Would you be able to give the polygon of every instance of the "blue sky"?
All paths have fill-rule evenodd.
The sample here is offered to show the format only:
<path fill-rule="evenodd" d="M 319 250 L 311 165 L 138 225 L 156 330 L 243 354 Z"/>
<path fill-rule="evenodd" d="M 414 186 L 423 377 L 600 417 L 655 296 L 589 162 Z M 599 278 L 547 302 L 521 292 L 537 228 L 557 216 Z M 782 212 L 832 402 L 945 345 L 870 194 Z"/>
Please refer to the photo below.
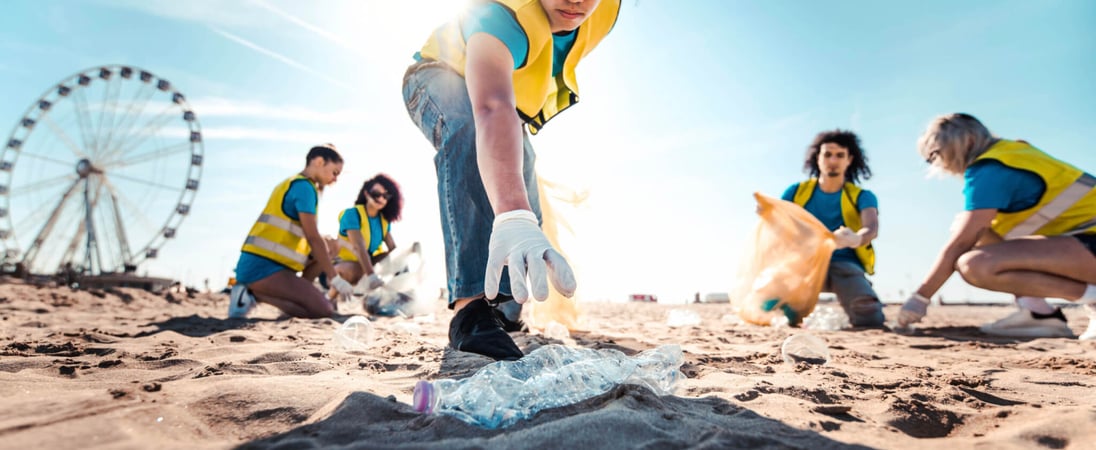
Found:
<path fill-rule="evenodd" d="M 957 111 L 973 113 L 1003 138 L 1022 138 L 1083 169 L 1096 172 L 1096 153 L 1088 145 L 1096 128 L 1096 3 L 1085 1 L 975 1 L 955 2 L 667 1 L 626 2 L 615 32 L 578 68 L 582 100 L 534 138 L 540 176 L 590 194 L 582 207 L 562 207 L 575 232 L 564 241 L 580 280 L 580 298 L 622 300 L 628 293 L 653 293 L 668 301 L 682 301 L 697 292 L 728 291 L 755 221 L 752 191 L 776 196 L 801 177 L 803 150 L 817 132 L 839 126 L 860 134 L 875 176 L 863 184 L 879 197 L 881 225 L 875 286 L 886 301 L 901 301 L 927 271 L 962 203 L 960 179 L 926 179 L 925 165 L 915 152 L 915 140 L 933 115 Z M 337 211 L 350 205 L 362 180 L 384 171 L 402 183 L 407 205 L 392 234 L 400 244 L 423 241 L 430 284 L 445 284 L 431 147 L 406 116 L 399 89 L 403 71 L 431 29 L 454 12 L 461 2 L 452 0 L 352 1 L 83 1 L 49 2 L 7 1 L 0 30 L 0 126 L 13 127 L 40 94 L 75 72 L 106 64 L 134 65 L 171 81 L 196 111 L 205 137 L 202 185 L 178 233 L 142 271 L 199 285 L 206 277 L 217 288 L 230 276 L 242 241 L 274 184 L 300 169 L 308 147 L 318 142 L 336 142 L 348 162 L 341 180 L 325 194 L 320 207 L 321 232 L 335 233 Z M 1003 299 L 953 278 L 941 292 L 946 299 Z M 168 216 L 150 204 L 146 213 L 152 222 Z"/>

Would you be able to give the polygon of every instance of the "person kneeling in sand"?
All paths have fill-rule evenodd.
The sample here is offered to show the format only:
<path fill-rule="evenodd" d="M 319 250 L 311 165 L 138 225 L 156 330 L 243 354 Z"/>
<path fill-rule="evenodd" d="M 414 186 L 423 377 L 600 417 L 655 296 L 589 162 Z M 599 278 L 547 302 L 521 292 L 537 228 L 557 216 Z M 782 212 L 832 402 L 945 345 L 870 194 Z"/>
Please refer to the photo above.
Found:
<path fill-rule="evenodd" d="M 384 285 L 384 280 L 374 271 L 374 264 L 381 261 L 397 247 L 391 232 L 391 223 L 400 220 L 403 200 L 398 186 L 388 175 L 378 174 L 363 183 L 354 206 L 339 213 L 339 231 L 337 253 L 335 257 L 335 269 L 339 276 L 355 285 L 366 276 L 366 290 L 372 290 Z"/>
<path fill-rule="evenodd" d="M 955 113 L 935 118 L 918 142 L 918 151 L 933 170 L 964 177 L 965 211 L 956 216 L 951 236 L 919 288 L 905 303 L 898 318 L 898 325 L 903 327 L 918 321 L 926 314 L 930 298 L 956 269 L 968 283 L 977 287 L 1016 295 L 1021 310 L 981 328 L 987 334 L 1017 337 L 1073 337 L 1062 311 L 1047 304 L 1045 297 L 1069 299 L 1085 305 L 1090 318 L 1088 329 L 1080 338 L 1096 340 L 1096 177 L 1053 157 L 1024 141 L 1002 139 L 993 135 L 979 120 L 969 114 Z"/>
<path fill-rule="evenodd" d="M 310 318 L 330 317 L 334 311 L 333 305 L 312 282 L 321 271 L 331 279 L 331 286 L 342 295 L 349 296 L 354 287 L 336 273 L 325 242 L 318 231 L 316 217 L 319 195 L 324 187 L 335 182 L 343 167 L 343 160 L 331 143 L 311 148 L 306 158 L 306 168 L 301 172 L 283 181 L 276 186 L 261 214 L 249 232 L 236 267 L 236 283 L 230 293 L 229 318 L 244 318 L 258 301 L 274 305 L 290 316 Z"/>
<path fill-rule="evenodd" d="M 791 185 L 782 195 L 783 200 L 791 201 L 801 206 L 821 221 L 836 237 L 837 249 L 833 252 L 823 287 L 825 291 L 834 293 L 853 326 L 878 327 L 884 324 L 882 305 L 865 274 L 874 274 L 875 254 L 871 242 L 878 234 L 878 203 L 874 193 L 856 185 L 860 178 L 870 178 L 871 172 L 857 135 L 849 131 L 835 130 L 819 133 L 807 149 L 804 171 L 810 174 L 811 179 Z"/>

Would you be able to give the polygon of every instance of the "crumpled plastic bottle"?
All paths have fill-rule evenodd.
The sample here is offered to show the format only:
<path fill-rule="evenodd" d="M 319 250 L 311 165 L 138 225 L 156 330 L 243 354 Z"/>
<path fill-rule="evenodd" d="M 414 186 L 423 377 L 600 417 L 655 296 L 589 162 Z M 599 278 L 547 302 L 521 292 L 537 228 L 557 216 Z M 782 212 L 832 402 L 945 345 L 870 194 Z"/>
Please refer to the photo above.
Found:
<path fill-rule="evenodd" d="M 373 316 L 382 316 L 386 317 L 401 316 L 408 317 L 413 316 L 412 305 L 416 300 L 417 296 L 416 290 L 422 283 L 423 260 L 421 254 L 421 245 L 416 241 L 407 251 L 398 250 L 375 266 L 376 273 L 386 280 L 385 285 L 364 294 L 363 305 L 365 312 Z"/>
<path fill-rule="evenodd" d="M 812 313 L 803 320 L 802 326 L 808 329 L 824 331 L 835 331 L 851 327 L 849 318 L 841 308 L 828 305 L 818 305 Z"/>
<path fill-rule="evenodd" d="M 517 361 L 499 361 L 483 367 L 470 377 L 458 380 L 444 379 L 433 381 L 419 381 L 414 388 L 413 405 L 418 412 L 448 414 L 470 424 L 486 428 L 507 427 L 517 422 L 531 417 L 541 410 L 573 404 L 604 393 L 620 384 L 635 384 L 647 387 L 659 395 L 671 395 L 677 382 L 685 377 L 680 370 L 684 358 L 679 345 L 664 345 L 629 357 L 616 350 L 579 348 L 550 344 L 536 349 Z"/>

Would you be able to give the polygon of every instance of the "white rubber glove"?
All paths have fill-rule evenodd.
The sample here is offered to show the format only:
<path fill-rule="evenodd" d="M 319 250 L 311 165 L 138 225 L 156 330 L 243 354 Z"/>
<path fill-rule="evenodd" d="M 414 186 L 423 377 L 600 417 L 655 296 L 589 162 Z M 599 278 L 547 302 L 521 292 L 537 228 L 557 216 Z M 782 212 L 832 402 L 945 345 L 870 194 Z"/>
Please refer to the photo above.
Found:
<path fill-rule="evenodd" d="M 497 295 L 503 266 L 508 266 L 512 295 L 518 303 L 523 303 L 529 299 L 529 291 L 526 286 L 527 277 L 532 289 L 532 296 L 539 301 L 547 300 L 549 290 L 546 278 L 550 280 L 558 292 L 568 297 L 572 296 L 576 288 L 576 283 L 572 270 L 562 255 L 553 248 L 540 228 L 533 212 L 526 210 L 514 210 L 499 215 L 495 218 L 489 244 L 489 253 L 485 276 L 485 296 L 489 299 L 494 299 Z"/>
<path fill-rule="evenodd" d="M 834 237 L 838 249 L 845 248 L 852 248 L 859 247 L 862 241 L 862 237 L 857 233 L 846 227 L 843 226 L 833 232 Z"/>
<path fill-rule="evenodd" d="M 335 290 L 336 290 L 340 298 L 344 300 L 349 300 L 353 293 L 353 286 L 347 281 L 337 274 L 330 282 L 330 286 Z"/>
<path fill-rule="evenodd" d="M 917 293 L 913 293 L 902 307 L 897 318 L 897 325 L 900 327 L 907 327 L 911 324 L 918 322 L 926 315 L 930 300 Z"/>
<path fill-rule="evenodd" d="M 385 282 L 378 274 L 374 273 L 368 276 L 364 281 L 366 291 L 371 291 L 384 285 Z"/>

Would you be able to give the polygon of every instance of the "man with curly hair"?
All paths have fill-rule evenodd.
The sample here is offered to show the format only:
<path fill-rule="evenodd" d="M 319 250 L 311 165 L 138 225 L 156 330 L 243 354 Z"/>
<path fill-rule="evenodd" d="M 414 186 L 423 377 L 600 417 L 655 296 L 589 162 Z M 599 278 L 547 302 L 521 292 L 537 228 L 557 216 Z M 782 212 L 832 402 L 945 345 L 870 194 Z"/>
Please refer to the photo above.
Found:
<path fill-rule="evenodd" d="M 866 156 L 857 135 L 849 131 L 836 129 L 819 133 L 807 149 L 803 168 L 810 178 L 789 187 L 781 197 L 785 200 L 795 202 L 820 220 L 835 235 L 837 247 L 832 256 L 823 289 L 834 293 L 854 327 L 878 327 L 884 324 L 882 305 L 866 275 L 874 273 L 875 254 L 871 242 L 878 234 L 878 201 L 873 193 L 858 186 L 860 179 L 868 179 L 871 175 Z"/>

